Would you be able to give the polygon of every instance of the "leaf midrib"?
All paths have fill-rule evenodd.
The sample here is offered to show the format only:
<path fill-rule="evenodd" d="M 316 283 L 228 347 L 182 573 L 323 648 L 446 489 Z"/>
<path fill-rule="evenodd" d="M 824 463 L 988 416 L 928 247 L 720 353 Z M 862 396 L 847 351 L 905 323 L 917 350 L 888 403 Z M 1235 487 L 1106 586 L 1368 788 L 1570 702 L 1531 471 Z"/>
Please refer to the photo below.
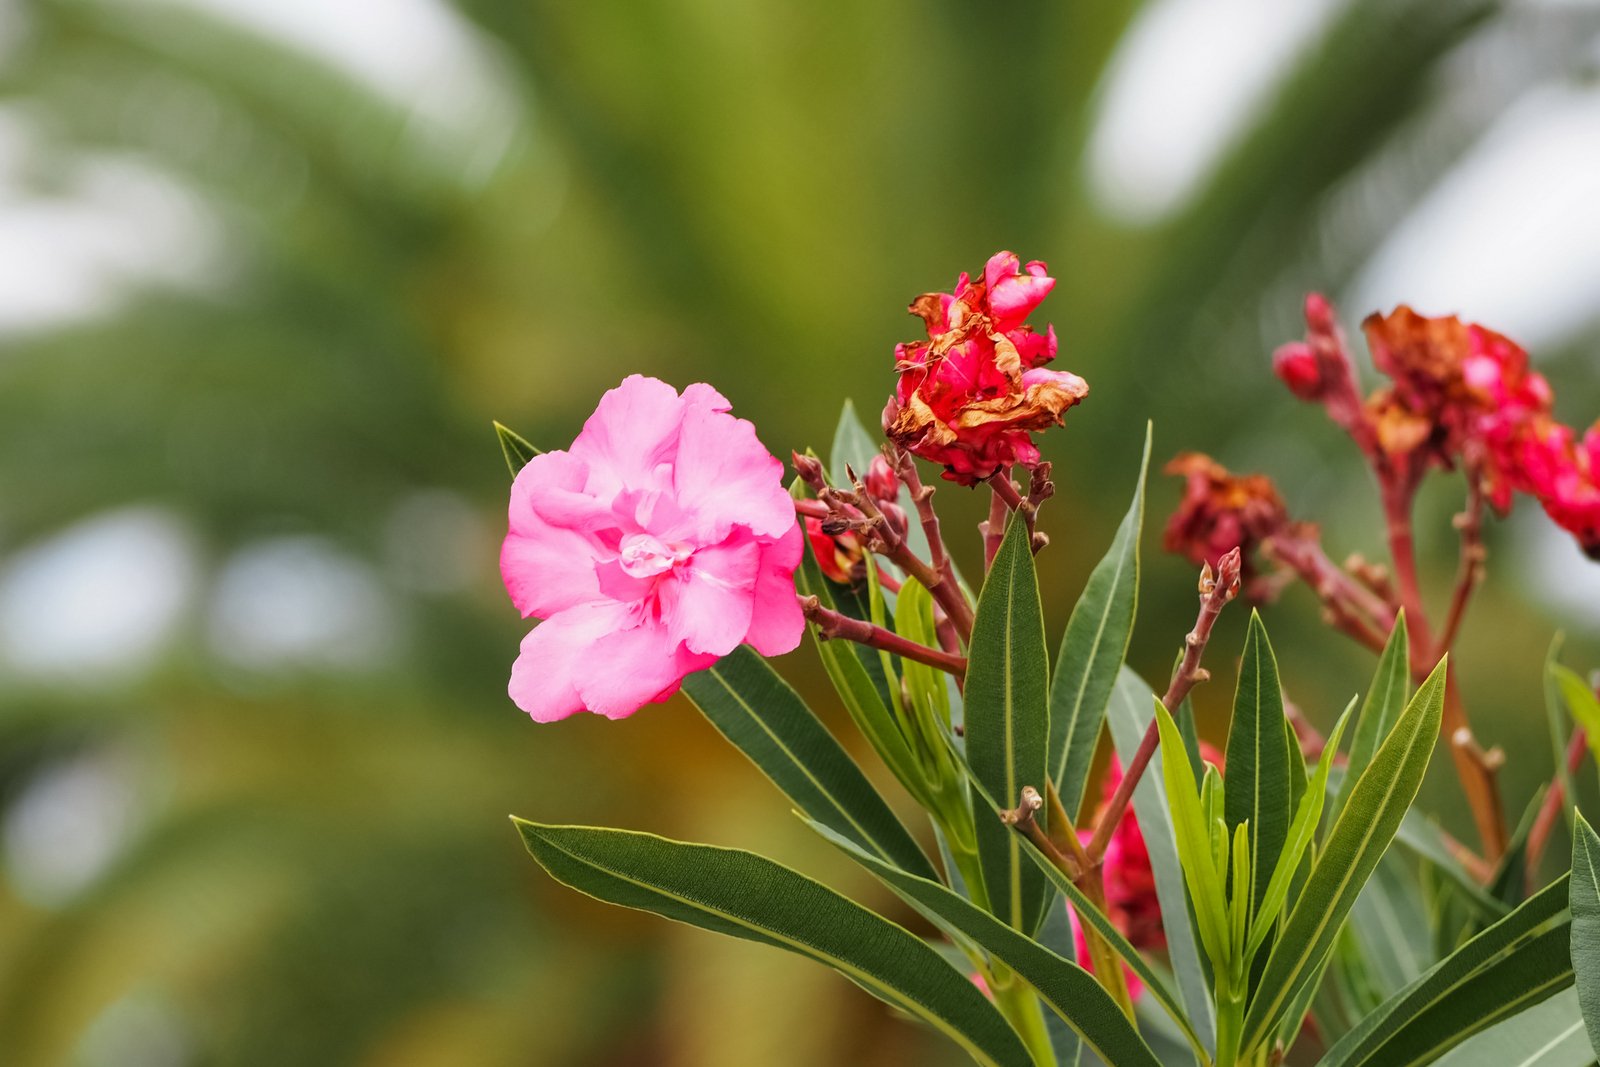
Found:
<path fill-rule="evenodd" d="M 639 879 L 598 860 L 573 851 L 542 835 L 540 840 L 578 862 L 595 868 L 636 887 L 659 895 L 695 910 L 699 910 L 761 935 L 781 942 L 799 954 L 809 956 L 887 994 L 891 1001 L 927 1020 L 983 1063 L 993 1067 L 1002 1067 L 960 1031 L 950 1026 L 932 1006 L 887 984 L 883 979 L 807 941 L 759 924 L 705 902 Z M 882 916 L 874 916 L 914 940 L 915 936 Z M 562 883 L 585 895 L 610 903 L 578 886 Z M 671 916 L 662 916 L 676 922 Z"/>
<path fill-rule="evenodd" d="M 876 836 L 863 827 L 822 783 L 805 763 L 798 758 L 793 751 L 766 723 L 755 710 L 730 684 L 717 665 L 708 671 L 749 716 L 778 747 L 789 760 L 846 821 L 874 846 L 879 856 L 887 862 L 896 862 Z"/>
<path fill-rule="evenodd" d="M 1344 866 L 1335 891 L 1328 898 L 1330 906 L 1324 909 L 1311 937 L 1304 940 L 1305 950 L 1301 951 L 1287 978 L 1297 979 L 1314 946 L 1320 941 L 1334 910 L 1331 905 L 1341 899 L 1349 885 L 1357 864 L 1353 862 Z M 1271 1016 L 1282 1007 L 1292 981 L 1278 983 L 1279 991 L 1262 1016 L 1269 1021 L 1267 1025 L 1258 1023 L 1247 1038 L 1246 1048 L 1260 1037 L 1270 1023 Z M 1399 775 L 1389 777 L 1380 803 L 1376 807 L 1380 810 L 1386 807 L 1398 789 Z M 1376 824 L 1375 820 L 1368 824 L 1352 857 L 1364 854 L 1373 837 Z M 1402 768 L 1412 755 L 1421 730 L 1414 730 L 1398 763 Z M 1306 898 L 1302 896 L 1296 910 L 1304 903 Z M 1341 812 L 1341 822 L 1346 813 Z"/>

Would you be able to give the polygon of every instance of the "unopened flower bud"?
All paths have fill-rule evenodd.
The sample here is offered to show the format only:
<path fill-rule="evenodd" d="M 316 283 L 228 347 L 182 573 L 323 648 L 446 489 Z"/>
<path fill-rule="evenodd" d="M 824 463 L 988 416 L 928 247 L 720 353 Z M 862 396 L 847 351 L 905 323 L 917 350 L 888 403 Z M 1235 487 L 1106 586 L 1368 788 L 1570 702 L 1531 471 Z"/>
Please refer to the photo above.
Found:
<path fill-rule="evenodd" d="M 879 501 L 893 501 L 898 498 L 899 488 L 899 480 L 885 456 L 879 455 L 873 458 L 869 466 L 864 482 L 865 489 L 872 498 Z"/>
<path fill-rule="evenodd" d="M 1312 401 L 1319 400 L 1325 390 L 1325 383 L 1317 357 L 1311 346 L 1303 342 L 1290 342 L 1279 347 L 1272 356 L 1274 371 L 1293 393 L 1302 400 Z"/>
<path fill-rule="evenodd" d="M 1331 303 L 1321 293 L 1311 292 L 1305 297 L 1304 314 L 1308 329 L 1315 334 L 1326 334 L 1334 332 L 1336 328 L 1336 320 Z"/>
<path fill-rule="evenodd" d="M 818 459 L 810 455 L 792 452 L 792 465 L 801 479 L 815 492 L 819 492 L 827 485 L 823 466 Z"/>

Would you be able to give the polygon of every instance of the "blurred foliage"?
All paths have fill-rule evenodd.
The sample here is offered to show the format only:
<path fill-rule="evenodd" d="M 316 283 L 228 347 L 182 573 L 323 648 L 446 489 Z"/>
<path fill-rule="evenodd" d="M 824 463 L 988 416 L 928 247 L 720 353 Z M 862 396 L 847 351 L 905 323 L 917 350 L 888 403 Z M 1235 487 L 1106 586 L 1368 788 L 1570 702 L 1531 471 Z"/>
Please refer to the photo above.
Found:
<path fill-rule="evenodd" d="M 1331 552 L 1379 547 L 1357 459 L 1266 373 L 1269 346 L 1295 334 L 1299 293 L 1313 286 L 1337 293 L 1438 177 L 1528 85 L 1581 74 L 1593 10 L 1461 0 L 1351 0 L 1180 212 L 1140 230 L 1106 216 L 1082 176 L 1097 89 L 1140 4 L 741 4 L 722 0 L 622 5 L 460 0 L 454 5 L 502 103 L 462 128 L 437 128 L 327 62 L 182 4 L 17 0 L 22 34 L 0 70 L 0 105 L 30 133 L 29 180 L 46 193 L 110 163 L 158 175 L 202 209 L 213 244 L 197 284 L 139 284 L 97 318 L 6 339 L 0 358 L 0 551 L 17 554 L 80 521 L 126 505 L 163 509 L 191 529 L 202 581 L 176 634 L 148 670 L 62 679 L 0 673 L 0 797 L 12 815 L 51 770 L 105 756 L 130 774 L 129 839 L 87 887 L 44 901 L 0 883 L 0 1044 L 6 1064 L 922 1064 L 947 1051 L 832 977 L 800 963 L 608 910 L 555 888 L 526 858 L 504 815 L 612 824 L 753 847 L 871 894 L 685 706 L 653 707 L 628 722 L 532 727 L 503 696 L 522 626 L 502 599 L 494 568 L 505 477 L 491 418 L 548 447 L 568 441 L 600 392 L 631 371 L 716 383 L 776 452 L 825 442 L 843 396 L 872 412 L 889 390 L 892 343 L 914 332 L 903 305 L 1004 246 L 1048 261 L 1061 282 L 1047 307 L 1062 336 L 1062 363 L 1093 383 L 1091 400 L 1044 440 L 1062 490 L 1048 514 L 1047 603 L 1071 597 L 1112 533 L 1146 416 L 1155 419 L 1158 457 L 1191 446 L 1279 476 L 1297 513 L 1326 517 Z M 352 666 L 242 663 L 218 643 L 212 590 L 238 552 L 283 538 L 308 538 L 372 569 L 392 643 Z M 1504 574 L 1491 580 L 1461 649 L 1481 733 L 1511 749 L 1516 805 L 1548 771 L 1548 748 L 1537 732 L 1540 658 L 1555 621 L 1534 615 Z M 1292 592 L 1271 619 L 1292 696 L 1325 723 L 1368 673 L 1367 656 L 1321 636 L 1309 598 Z M 1150 538 L 1134 664 L 1160 675 L 1192 614 L 1192 574 Z M 472 517 L 454 538 L 424 538 L 415 504 L 445 492 Z M 1450 493 L 1425 500 L 1424 540 L 1448 571 Z M 980 516 L 976 495 L 946 489 L 947 529 Z M 1199 702 L 1212 728 L 1227 701 L 1227 669 Z M 1241 612 L 1214 645 L 1238 647 Z M 1153 521 L 1174 496 L 1156 487 Z"/>

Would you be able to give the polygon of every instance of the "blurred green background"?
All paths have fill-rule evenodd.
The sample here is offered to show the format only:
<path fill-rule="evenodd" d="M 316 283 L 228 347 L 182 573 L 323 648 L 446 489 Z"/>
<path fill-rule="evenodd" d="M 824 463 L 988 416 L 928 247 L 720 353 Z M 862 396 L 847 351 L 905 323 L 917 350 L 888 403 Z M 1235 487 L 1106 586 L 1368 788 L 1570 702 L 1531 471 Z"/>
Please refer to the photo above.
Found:
<path fill-rule="evenodd" d="M 904 304 L 1005 247 L 1048 262 L 1060 284 L 1044 308 L 1093 395 L 1042 442 L 1059 484 L 1041 567 L 1054 634 L 1127 503 L 1144 419 L 1155 419 L 1157 461 L 1188 447 L 1277 476 L 1296 514 L 1322 521 L 1331 555 L 1381 551 L 1375 508 L 1358 460 L 1316 411 L 1293 402 L 1267 371 L 1271 347 L 1298 334 L 1299 294 L 1317 286 L 1344 300 L 1345 323 L 1400 300 L 1484 321 L 1527 342 L 1576 424 L 1600 411 L 1600 12 L 1590 3 L 1459 0 L 1227 0 L 881 4 L 508 0 L 10 0 L 0 13 L 0 1055 L 6 1065 L 781 1065 L 958 1063 L 957 1055 L 820 967 L 590 902 L 550 882 L 524 854 L 505 816 L 613 824 L 757 849 L 903 915 L 788 815 L 783 801 L 680 700 L 620 722 L 529 723 L 503 692 L 523 627 L 499 589 L 496 562 L 508 478 L 489 425 L 497 417 L 547 448 L 567 443 L 602 391 L 633 371 L 717 385 L 775 452 L 827 444 L 843 397 L 874 414 L 891 388 L 891 346 L 916 332 Z M 1600 667 L 1597 571 L 1528 509 L 1491 529 L 1492 573 L 1461 644 L 1461 669 L 1479 735 L 1509 751 L 1505 787 L 1513 818 L 1550 769 L 1538 665 L 1558 627 L 1574 667 Z M 1297 588 L 1267 612 L 1291 696 L 1323 726 L 1367 679 L 1371 658 L 1321 630 L 1312 598 Z M 1135 666 L 1160 676 L 1192 618 L 1194 572 L 1157 548 L 1177 484 L 1154 480 Z M 1418 526 L 1436 603 L 1446 595 L 1460 485 L 1442 477 L 1424 498 Z M 1222 728 L 1244 611 L 1219 628 L 1202 727 Z M 834 726 L 846 724 L 803 649 L 783 663 Z M 1442 759 L 1424 801 L 1458 832 L 1471 833 Z M 939 493 L 948 531 L 978 520 L 985 501 L 955 487 Z M 976 533 L 956 534 L 968 574 L 978 569 Z"/>

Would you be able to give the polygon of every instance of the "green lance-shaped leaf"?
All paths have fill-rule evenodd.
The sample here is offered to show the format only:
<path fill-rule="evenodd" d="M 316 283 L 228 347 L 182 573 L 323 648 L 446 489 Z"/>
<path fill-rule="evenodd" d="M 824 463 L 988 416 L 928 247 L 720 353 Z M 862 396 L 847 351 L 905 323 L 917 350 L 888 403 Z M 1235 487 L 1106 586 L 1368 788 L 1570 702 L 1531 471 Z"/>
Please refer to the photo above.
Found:
<path fill-rule="evenodd" d="M 1301 984 L 1309 979 L 1330 952 L 1339 929 L 1359 893 L 1396 832 L 1421 783 L 1438 734 L 1447 665 L 1442 659 L 1393 727 L 1351 793 L 1345 809 L 1333 825 L 1316 864 L 1272 950 L 1246 1015 L 1244 1049 L 1252 1048 L 1273 1031 Z M 1233 788 L 1231 760 L 1229 794 Z"/>
<path fill-rule="evenodd" d="M 1471 1035 L 1515 1015 L 1571 984 L 1572 966 L 1569 951 L 1568 876 L 1563 876 L 1470 940 L 1366 1016 L 1331 1048 L 1318 1067 L 1399 1067 L 1430 1062 Z"/>
<path fill-rule="evenodd" d="M 1328 738 L 1315 772 L 1301 796 L 1282 851 L 1271 874 L 1260 907 L 1253 920 L 1245 953 L 1246 961 L 1250 960 L 1276 926 L 1278 915 L 1288 899 L 1291 884 L 1302 857 L 1313 842 L 1327 793 L 1327 783 L 1335 753 L 1352 710 L 1347 706 Z"/>
<path fill-rule="evenodd" d="M 1586 1033 L 1575 990 L 1566 990 L 1486 1029 L 1435 1061 L 1438 1067 L 1592 1067 L 1597 1057 Z"/>
<path fill-rule="evenodd" d="M 1250 868 L 1253 880 L 1252 903 L 1259 907 L 1288 832 L 1290 809 L 1285 802 L 1290 794 L 1289 752 L 1284 723 L 1283 701 L 1276 661 L 1259 614 L 1252 612 L 1240 669 L 1226 751 L 1227 782 L 1225 812 L 1230 831 L 1248 820 L 1250 827 Z"/>
<path fill-rule="evenodd" d="M 931 913 L 994 956 L 1029 983 L 1047 1003 L 1105 1062 L 1120 1065 L 1159 1063 L 1112 998 L 1086 970 L 1018 932 L 935 881 L 911 875 L 863 852 L 858 845 L 807 819 L 820 834 L 855 859 L 919 911 Z"/>
<path fill-rule="evenodd" d="M 1166 1011 L 1183 1036 L 1197 1052 L 1203 1061 L 1209 1057 L 1167 982 L 1152 969 L 1142 955 L 1073 882 L 1027 838 L 1019 833 L 1026 855 L 1053 886 L 1063 894 L 1083 923 L 1095 929 L 1103 939 L 1144 983 L 1154 1000 Z M 997 811 L 1000 805 L 974 780 L 973 789 L 983 803 Z M 1148 830 L 1141 821 L 1141 828 L 1148 838 Z"/>
<path fill-rule="evenodd" d="M 513 477 L 534 457 L 542 452 L 520 435 L 496 420 L 493 425 L 508 467 Z"/>
<path fill-rule="evenodd" d="M 1017 805 L 1023 785 L 1043 789 L 1046 770 L 1048 663 L 1040 598 L 1026 523 L 1014 516 L 993 562 L 978 602 L 971 641 L 965 690 L 966 752 L 972 771 L 988 793 L 1009 808 Z M 1022 857 L 1022 845 L 1016 834 L 990 814 L 977 820 L 979 854 L 993 912 L 1017 929 L 1031 934 L 1041 920 L 1048 892 L 1041 874 Z"/>
<path fill-rule="evenodd" d="M 1351 790 L 1404 708 L 1409 697 L 1409 662 L 1408 635 L 1404 614 L 1402 610 L 1397 617 L 1377 666 L 1374 677 L 1357 717 L 1347 766 L 1330 815 L 1335 820 L 1342 810 Z"/>
<path fill-rule="evenodd" d="M 998 1067 L 1032 1067 L 1032 1057 L 1002 1016 L 971 982 L 918 937 L 790 868 L 745 851 L 673 841 L 649 834 L 594 827 L 545 825 L 514 819 L 529 851 L 554 878 L 579 891 L 606 902 L 649 912 L 712 931 L 785 949 L 828 965 L 888 1003 L 926 1021 L 961 1045 L 977 1062 Z"/>
<path fill-rule="evenodd" d="M 1183 1003 L 1196 1032 L 1207 1046 L 1214 1041 L 1214 1002 L 1208 972 L 1197 937 L 1185 887 L 1185 879 L 1176 844 L 1173 819 L 1164 784 L 1166 753 L 1158 749 L 1135 789 L 1133 803 L 1148 852 L 1170 958 Z M 1123 667 L 1108 710 L 1108 722 L 1117 754 L 1126 766 L 1136 752 L 1152 720 L 1152 709 L 1155 699 L 1150 687 L 1131 669 Z"/>
<path fill-rule="evenodd" d="M 1573 849 L 1570 900 L 1572 923 L 1570 949 L 1582 1013 L 1591 1041 L 1600 1050 L 1600 838 L 1581 814 L 1576 817 Z"/>
<path fill-rule="evenodd" d="M 802 699 L 764 659 L 747 646 L 741 646 L 712 667 L 684 678 L 683 690 L 713 725 L 756 765 L 803 812 L 886 861 L 927 877 L 937 877 L 929 859 L 864 774 Z"/>
<path fill-rule="evenodd" d="M 1557 663 L 1552 663 L 1549 669 L 1575 723 L 1585 731 L 1588 745 L 1595 760 L 1600 763 L 1600 699 L 1584 680 L 1573 671 Z"/>
<path fill-rule="evenodd" d="M 1151 428 L 1147 423 L 1143 454 L 1133 499 L 1105 556 L 1097 563 L 1071 613 L 1056 660 L 1049 700 L 1049 769 L 1066 812 L 1075 813 L 1079 810 L 1108 704 L 1125 657 L 1136 614 L 1140 572 L 1139 545 L 1144 506 L 1145 487 L 1151 446 Z"/>
<path fill-rule="evenodd" d="M 1162 774 L 1174 829 L 1178 854 L 1202 942 L 1215 970 L 1226 970 L 1233 956 L 1229 931 L 1228 906 L 1223 871 L 1219 869 L 1218 854 L 1213 844 L 1213 827 L 1206 822 L 1199 791 L 1175 723 L 1159 700 L 1152 698 L 1157 719 L 1162 753 Z"/>

